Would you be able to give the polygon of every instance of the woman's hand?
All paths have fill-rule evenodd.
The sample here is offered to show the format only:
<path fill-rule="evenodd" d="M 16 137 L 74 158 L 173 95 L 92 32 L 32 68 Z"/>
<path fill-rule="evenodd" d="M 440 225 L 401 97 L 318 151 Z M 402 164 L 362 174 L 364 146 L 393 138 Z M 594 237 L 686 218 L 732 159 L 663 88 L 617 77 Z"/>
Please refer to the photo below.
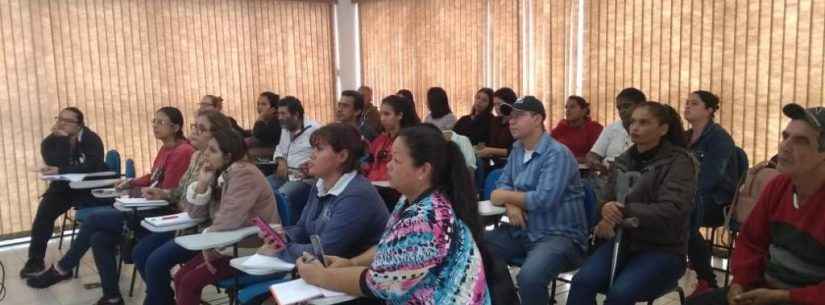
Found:
<path fill-rule="evenodd" d="M 141 192 L 144 198 L 148 200 L 163 200 L 167 199 L 171 196 L 170 195 L 169 191 L 154 187 L 146 187 L 148 188 L 143 188 L 142 187 Z"/>
<path fill-rule="evenodd" d="M 127 179 L 123 179 L 115 185 L 115 189 L 118 191 L 126 190 L 131 188 L 131 180 Z"/>
<path fill-rule="evenodd" d="M 354 262 L 352 260 L 336 256 L 325 255 L 324 258 L 326 263 L 329 268 L 336 268 L 351 267 L 355 266 Z"/>
<path fill-rule="evenodd" d="M 615 235 L 614 227 L 611 223 L 604 220 L 601 220 L 596 226 L 594 229 L 594 233 L 598 238 L 605 239 L 610 239 L 614 237 Z"/>
<path fill-rule="evenodd" d="M 210 170 L 205 167 L 202 167 L 199 173 L 198 180 L 197 179 L 198 184 L 196 192 L 200 194 L 205 193 L 208 189 L 213 183 L 215 179 L 216 174 L 214 170 Z"/>
<path fill-rule="evenodd" d="M 44 166 L 40 168 L 39 171 L 42 175 L 55 175 L 59 173 L 59 168 L 54 166 Z"/>
<path fill-rule="evenodd" d="M 621 209 L 622 205 L 618 202 L 612 201 L 605 204 L 601 209 L 602 213 L 602 217 L 603 221 L 605 220 L 609 222 L 613 225 L 620 225 L 623 221 L 624 216 Z"/>
<path fill-rule="evenodd" d="M 309 254 L 305 252 L 304 255 L 296 260 L 296 264 L 297 270 L 302 279 L 307 283 L 321 287 L 326 287 L 323 285 L 323 281 L 326 276 L 326 270 L 320 262 Z"/>
<path fill-rule="evenodd" d="M 279 253 L 285 249 L 284 245 L 280 244 L 273 238 L 272 238 L 263 232 L 259 232 L 258 235 L 259 238 L 264 241 L 264 245 L 263 245 L 258 249 L 257 254 L 269 256 L 275 256 Z M 283 241 L 284 231 L 280 228 L 275 228 L 276 233 L 280 235 Z"/>

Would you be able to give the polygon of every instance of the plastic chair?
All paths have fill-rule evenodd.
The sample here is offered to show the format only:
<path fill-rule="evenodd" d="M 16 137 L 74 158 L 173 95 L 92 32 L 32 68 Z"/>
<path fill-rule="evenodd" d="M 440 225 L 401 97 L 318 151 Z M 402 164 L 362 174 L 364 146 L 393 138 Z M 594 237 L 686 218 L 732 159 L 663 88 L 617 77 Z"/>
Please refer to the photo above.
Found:
<path fill-rule="evenodd" d="M 484 185 L 482 195 L 482 200 L 489 200 L 491 194 L 495 187 L 496 183 L 501 175 L 503 171 L 502 169 L 496 169 L 491 171 L 490 171 L 484 181 Z"/>

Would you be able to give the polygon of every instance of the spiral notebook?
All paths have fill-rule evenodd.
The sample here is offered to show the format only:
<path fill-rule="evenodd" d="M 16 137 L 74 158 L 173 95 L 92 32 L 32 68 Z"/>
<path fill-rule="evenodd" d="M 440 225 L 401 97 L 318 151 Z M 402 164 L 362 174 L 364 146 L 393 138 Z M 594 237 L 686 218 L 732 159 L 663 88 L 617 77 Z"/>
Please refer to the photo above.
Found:
<path fill-rule="evenodd" d="M 278 305 L 290 305 L 308 301 L 319 298 L 335 297 L 346 296 L 346 294 L 325 289 L 306 283 L 302 278 L 290 281 L 276 284 L 270 286 L 270 291 Z"/>

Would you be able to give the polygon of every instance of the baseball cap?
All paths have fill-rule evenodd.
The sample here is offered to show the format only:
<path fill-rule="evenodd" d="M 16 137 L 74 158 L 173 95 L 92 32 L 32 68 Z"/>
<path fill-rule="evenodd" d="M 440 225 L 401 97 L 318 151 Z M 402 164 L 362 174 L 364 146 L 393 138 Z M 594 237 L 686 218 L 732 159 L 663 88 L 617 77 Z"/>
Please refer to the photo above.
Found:
<path fill-rule="evenodd" d="M 505 103 L 501 105 L 501 111 L 503 115 L 509 115 L 513 110 L 524 111 L 529 111 L 538 114 L 542 115 L 543 118 L 546 118 L 545 110 L 542 102 L 533 96 L 525 96 L 520 98 L 515 102 L 511 105 Z"/>
<path fill-rule="evenodd" d="M 825 137 L 825 107 L 816 107 L 804 108 L 800 105 L 796 103 L 791 103 L 783 107 L 783 113 L 792 120 L 801 120 L 805 121 L 813 127 L 823 133 L 822 137 Z"/>

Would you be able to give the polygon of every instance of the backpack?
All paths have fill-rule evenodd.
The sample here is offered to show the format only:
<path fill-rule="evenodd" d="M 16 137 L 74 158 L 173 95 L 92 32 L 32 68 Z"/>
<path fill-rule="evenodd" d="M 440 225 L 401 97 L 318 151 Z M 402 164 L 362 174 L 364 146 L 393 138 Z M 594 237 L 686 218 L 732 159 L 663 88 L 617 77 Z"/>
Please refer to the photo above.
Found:
<path fill-rule="evenodd" d="M 763 161 L 747 171 L 747 175 L 741 180 L 735 196 L 726 216 L 726 222 L 729 228 L 731 223 L 735 225 L 741 225 L 746 221 L 758 200 L 760 194 L 771 180 L 780 174 L 776 167 L 776 163 L 774 159 Z"/>

